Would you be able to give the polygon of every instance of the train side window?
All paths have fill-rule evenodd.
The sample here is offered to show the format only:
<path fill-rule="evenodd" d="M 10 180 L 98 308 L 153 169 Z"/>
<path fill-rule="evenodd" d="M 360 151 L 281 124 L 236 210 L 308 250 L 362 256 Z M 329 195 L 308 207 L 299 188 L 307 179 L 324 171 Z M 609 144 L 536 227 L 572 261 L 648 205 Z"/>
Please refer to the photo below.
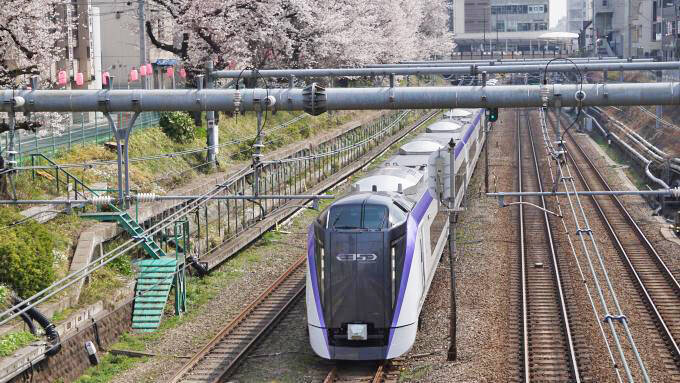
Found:
<path fill-rule="evenodd" d="M 405 221 L 407 217 L 407 213 L 405 209 L 395 203 L 391 203 L 389 211 L 389 218 L 390 226 L 395 226 Z"/>
<path fill-rule="evenodd" d="M 387 210 L 384 206 L 378 205 L 365 205 L 364 208 L 363 225 L 362 225 L 364 229 L 381 229 L 386 227 Z"/>

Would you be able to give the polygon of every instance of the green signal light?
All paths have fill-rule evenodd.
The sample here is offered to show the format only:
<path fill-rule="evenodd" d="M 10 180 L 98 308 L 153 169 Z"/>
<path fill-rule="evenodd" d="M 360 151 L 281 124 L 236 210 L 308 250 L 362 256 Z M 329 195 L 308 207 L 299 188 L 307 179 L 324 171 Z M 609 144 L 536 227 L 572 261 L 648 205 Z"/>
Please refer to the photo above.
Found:
<path fill-rule="evenodd" d="M 489 115 L 488 113 L 488 118 L 490 122 L 494 122 L 498 120 L 498 108 L 490 108 L 492 109 L 488 109 Z"/>

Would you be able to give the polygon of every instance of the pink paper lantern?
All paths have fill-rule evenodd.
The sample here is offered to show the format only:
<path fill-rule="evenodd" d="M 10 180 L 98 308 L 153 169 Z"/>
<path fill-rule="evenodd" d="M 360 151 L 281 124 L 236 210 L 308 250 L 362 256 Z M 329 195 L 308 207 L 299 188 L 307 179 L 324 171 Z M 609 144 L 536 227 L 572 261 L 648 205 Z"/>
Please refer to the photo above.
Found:
<path fill-rule="evenodd" d="M 82 86 L 84 84 L 84 80 L 83 73 L 81 72 L 79 72 L 75 74 L 75 81 L 78 86 Z"/>
<path fill-rule="evenodd" d="M 67 75 L 66 71 L 59 71 L 58 74 L 58 84 L 64 86 L 62 85 L 66 85 L 68 81 L 67 79 Z"/>
<path fill-rule="evenodd" d="M 168 67 L 167 70 L 167 77 L 169 78 L 173 78 L 174 76 L 174 68 L 172 67 Z"/>
<path fill-rule="evenodd" d="M 139 75 L 142 76 L 146 76 L 147 74 L 147 69 L 146 65 L 141 65 L 139 69 Z"/>
<path fill-rule="evenodd" d="M 186 79 L 186 70 L 183 68 L 181 68 L 179 72 L 179 76 L 184 79 L 185 77 Z"/>
<path fill-rule="evenodd" d="M 152 75 L 153 73 L 153 69 L 151 64 L 150 63 L 146 63 L 148 64 L 145 64 L 147 73 L 147 75 Z"/>
<path fill-rule="evenodd" d="M 138 72 L 136 69 L 132 69 L 130 72 L 130 76 L 129 77 L 131 82 L 134 82 L 139 80 L 139 77 Z"/>
<path fill-rule="evenodd" d="M 108 85 L 110 77 L 110 76 L 109 72 L 103 72 L 102 75 L 102 84 L 104 85 Z"/>

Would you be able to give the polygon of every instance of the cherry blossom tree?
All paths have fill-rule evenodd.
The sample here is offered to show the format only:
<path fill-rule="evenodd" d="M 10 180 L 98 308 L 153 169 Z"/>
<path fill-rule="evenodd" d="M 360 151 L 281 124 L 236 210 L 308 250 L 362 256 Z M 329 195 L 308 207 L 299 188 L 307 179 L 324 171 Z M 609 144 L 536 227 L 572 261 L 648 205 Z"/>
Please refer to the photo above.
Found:
<path fill-rule="evenodd" d="M 57 43 L 63 32 L 62 27 L 57 16 L 57 6 L 63 5 L 63 1 L 57 0 L 4 0 L 0 14 L 0 87 L 10 87 L 16 85 L 18 80 L 33 74 L 41 75 L 44 80 L 49 80 L 49 75 L 52 63 L 58 60 L 63 51 L 58 48 Z"/>
<path fill-rule="evenodd" d="M 341 65 L 356 66 L 374 62 L 392 62 L 402 59 L 422 58 L 452 50 L 452 40 L 446 26 L 447 4 L 442 0 L 192 0 L 150 0 L 151 4 L 170 14 L 173 19 L 175 42 L 160 41 L 153 33 L 151 19 L 147 24 L 147 33 L 152 43 L 157 47 L 174 53 L 190 68 L 197 70 L 208 60 L 212 59 L 216 68 L 224 68 L 236 62 L 238 67 L 253 66 L 261 68 L 270 67 L 316 67 Z"/>

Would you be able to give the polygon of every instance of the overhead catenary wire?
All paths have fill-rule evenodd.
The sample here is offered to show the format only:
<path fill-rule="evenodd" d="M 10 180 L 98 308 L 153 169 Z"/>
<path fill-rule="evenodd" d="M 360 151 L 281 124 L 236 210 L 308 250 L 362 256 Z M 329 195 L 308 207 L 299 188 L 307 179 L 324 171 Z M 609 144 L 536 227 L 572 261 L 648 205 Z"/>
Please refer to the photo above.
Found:
<path fill-rule="evenodd" d="M 578 192 L 568 163 L 556 159 L 558 180 L 568 192 L 566 196 L 573 220 L 577 227 L 576 232 L 581 243 L 581 247 L 588 264 L 604 314 L 602 320 L 608 324 L 613 339 L 628 381 L 633 382 L 633 377 L 620 340 L 619 335 L 614 324 L 615 320 L 622 324 L 625 336 L 637 362 L 645 382 L 649 382 L 649 377 L 644 363 L 641 358 L 629 327 L 627 319 L 623 312 L 595 237 Z M 608 294 L 614 305 L 617 314 L 611 315 L 604 291 L 601 285 L 592 260 L 593 256 L 589 250 L 588 242 L 591 247 L 604 279 Z M 556 151 L 549 136 L 547 118 L 544 111 L 540 109 L 541 126 L 543 133 L 544 144 L 548 151 L 549 155 L 553 155 Z"/>

